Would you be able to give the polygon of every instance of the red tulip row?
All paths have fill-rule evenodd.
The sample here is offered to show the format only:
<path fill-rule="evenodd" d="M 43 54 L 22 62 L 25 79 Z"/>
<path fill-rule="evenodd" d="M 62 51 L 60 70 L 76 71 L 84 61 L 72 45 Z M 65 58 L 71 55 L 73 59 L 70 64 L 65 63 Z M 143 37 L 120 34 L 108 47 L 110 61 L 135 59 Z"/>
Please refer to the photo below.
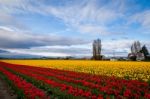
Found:
<path fill-rule="evenodd" d="M 27 82 L 21 78 L 10 72 L 0 66 L 0 72 L 1 72 L 6 76 L 7 76 L 8 79 L 13 82 L 14 85 L 19 89 L 23 90 L 23 91 L 25 95 L 28 99 L 37 99 L 35 98 L 43 99 L 47 99 L 50 97 L 47 97 L 45 93 L 43 93 L 45 92 L 37 88 L 30 83 Z"/>
<path fill-rule="evenodd" d="M 80 84 L 86 86 L 90 88 L 100 88 L 103 82 L 107 82 L 105 81 L 106 79 L 106 77 L 101 76 L 93 76 L 92 74 L 92 76 L 88 74 L 83 73 L 79 73 L 68 71 L 59 70 L 53 69 L 42 68 L 36 67 L 22 66 L 18 67 L 21 69 L 25 69 L 32 70 L 32 72 L 38 72 L 36 73 L 48 76 L 52 76 L 56 78 L 64 81 L 76 83 L 76 84 Z M 96 84 L 92 82 L 87 81 L 86 82 L 87 78 L 92 79 L 94 78 L 94 80 L 93 81 L 97 83 L 98 84 Z M 73 78 L 74 73 L 75 75 Z M 69 76 L 72 75 L 71 77 Z M 83 77 L 81 76 L 83 75 Z M 93 77 L 97 77 L 95 78 Z M 69 75 L 66 75 L 67 74 Z M 78 77 L 75 77 L 76 76 Z M 82 80 L 81 78 L 82 77 Z M 81 79 L 78 79 L 79 78 Z"/>
<path fill-rule="evenodd" d="M 72 86 L 65 84 L 57 82 L 58 81 L 51 80 L 41 75 L 37 74 L 33 72 L 32 72 L 31 68 L 30 71 L 28 71 L 24 69 L 17 68 L 14 66 L 9 65 L 9 67 L 7 64 L 7 67 L 15 71 L 31 77 L 39 81 L 43 81 L 45 83 L 50 85 L 50 86 L 59 88 L 63 91 L 67 91 L 69 95 L 70 94 L 71 94 L 75 96 L 79 96 L 86 97 L 94 99 L 96 99 L 100 98 L 100 99 L 103 97 L 101 95 L 97 95 L 96 97 L 96 95 L 91 93 L 91 91 L 81 90 L 83 89 L 77 88 L 76 88 Z"/>
<path fill-rule="evenodd" d="M 89 82 L 84 80 L 80 80 L 69 77 L 66 76 L 68 75 L 65 76 L 57 73 L 56 75 L 56 72 L 50 71 L 43 71 L 39 69 L 35 68 L 33 69 L 26 67 L 27 68 L 23 67 L 25 68 L 21 68 L 25 70 L 30 70 L 30 72 L 34 72 L 36 74 L 42 75 L 48 78 L 50 77 L 54 77 L 58 79 L 66 82 L 70 82 L 76 84 L 80 84 L 87 87 L 92 88 L 98 88 L 98 90 L 101 86 L 102 85 L 91 83 L 93 82 Z"/>
<path fill-rule="evenodd" d="M 26 75 L 29 76 L 33 77 L 34 79 L 41 80 L 48 84 L 49 84 L 54 87 L 58 87 L 61 88 L 62 92 L 64 89 L 65 91 L 67 90 L 69 94 L 72 94 L 76 96 L 80 96 L 93 98 L 98 98 L 98 95 L 93 94 L 91 91 L 87 91 L 77 88 L 75 88 L 69 85 L 63 84 L 53 80 L 47 79 L 50 77 L 54 77 L 62 81 L 77 84 L 75 85 L 80 85 L 85 86 L 92 90 L 92 88 L 95 88 L 99 90 L 99 92 L 103 92 L 105 94 L 109 95 L 113 95 L 117 98 L 125 98 L 123 97 L 132 98 L 140 98 L 144 97 L 147 99 L 149 99 L 150 97 L 150 85 L 147 84 L 149 83 L 132 80 L 126 80 L 118 78 L 112 77 L 100 76 L 87 74 L 85 73 L 80 73 L 69 71 L 53 69 L 44 68 L 28 66 L 23 66 L 23 65 L 18 67 L 18 65 L 7 64 L 3 63 L 3 64 L 16 71 Z M 99 94 L 100 97 L 103 94 Z M 27 71 L 29 72 L 26 72 Z"/>
<path fill-rule="evenodd" d="M 29 66 L 20 65 L 16 65 L 14 66 L 19 66 L 20 70 L 22 67 L 22 69 L 26 69 L 24 68 L 33 70 L 34 69 L 45 72 L 52 72 L 57 75 L 64 75 L 66 77 L 76 79 L 81 79 L 86 81 L 87 80 L 92 82 L 93 84 L 93 82 L 98 83 L 103 83 L 103 81 L 107 79 L 106 78 L 105 76 L 93 75 L 85 73 L 81 73 L 77 72 L 79 73 L 76 72 L 63 70 L 54 69 L 48 68 L 44 68 Z M 10 65 L 11 64 L 3 63 L 4 64 Z"/>

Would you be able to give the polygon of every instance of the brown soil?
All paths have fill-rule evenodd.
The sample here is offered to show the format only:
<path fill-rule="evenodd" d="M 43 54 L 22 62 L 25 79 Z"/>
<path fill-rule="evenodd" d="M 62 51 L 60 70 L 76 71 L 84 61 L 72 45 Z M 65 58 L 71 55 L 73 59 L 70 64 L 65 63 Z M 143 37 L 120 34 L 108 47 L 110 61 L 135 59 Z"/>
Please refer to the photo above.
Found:
<path fill-rule="evenodd" d="M 14 93 L 6 83 L 0 76 L 0 99 L 17 99 L 17 97 Z"/>

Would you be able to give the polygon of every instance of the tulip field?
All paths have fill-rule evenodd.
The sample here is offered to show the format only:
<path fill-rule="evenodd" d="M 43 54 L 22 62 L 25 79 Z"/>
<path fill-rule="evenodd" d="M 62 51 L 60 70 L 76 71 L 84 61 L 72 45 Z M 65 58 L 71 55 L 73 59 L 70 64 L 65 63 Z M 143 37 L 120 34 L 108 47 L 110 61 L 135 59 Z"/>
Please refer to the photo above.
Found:
<path fill-rule="evenodd" d="M 0 77 L 4 79 L 9 86 L 14 90 L 17 95 L 19 99 L 150 99 L 150 62 L 125 62 L 117 61 L 113 62 L 109 61 L 101 61 L 81 60 L 0 60 Z"/>

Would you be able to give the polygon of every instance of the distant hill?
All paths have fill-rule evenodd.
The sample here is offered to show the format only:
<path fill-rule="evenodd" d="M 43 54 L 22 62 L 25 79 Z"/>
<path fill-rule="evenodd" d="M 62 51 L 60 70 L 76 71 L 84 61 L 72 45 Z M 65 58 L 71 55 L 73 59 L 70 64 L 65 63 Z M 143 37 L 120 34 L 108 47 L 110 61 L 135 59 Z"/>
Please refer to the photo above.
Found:
<path fill-rule="evenodd" d="M 41 58 L 42 56 L 33 55 L 25 54 L 15 53 L 11 53 L 11 52 L 0 49 L 0 59 L 11 58 L 9 59 L 13 58 L 11 59 L 17 59 L 15 58 L 19 59 L 23 59 L 26 58 L 24 59 L 29 58 Z"/>
<path fill-rule="evenodd" d="M 2 50 L 0 48 L 0 53 L 8 53 L 8 51 Z"/>

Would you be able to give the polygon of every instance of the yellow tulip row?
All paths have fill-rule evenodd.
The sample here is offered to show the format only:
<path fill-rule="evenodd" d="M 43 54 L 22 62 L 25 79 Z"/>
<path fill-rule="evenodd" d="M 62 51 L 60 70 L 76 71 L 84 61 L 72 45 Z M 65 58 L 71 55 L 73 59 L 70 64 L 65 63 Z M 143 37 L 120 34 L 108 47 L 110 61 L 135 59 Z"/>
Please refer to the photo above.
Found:
<path fill-rule="evenodd" d="M 82 60 L 2 60 L 2 61 L 15 64 L 19 64 L 28 65 L 44 67 L 49 68 L 54 68 L 68 70 L 80 72 L 90 73 L 93 74 L 103 75 L 121 77 L 128 79 L 139 80 L 147 81 L 150 80 L 150 62 L 128 62 L 114 61 L 116 62 L 108 61 L 100 61 Z"/>

